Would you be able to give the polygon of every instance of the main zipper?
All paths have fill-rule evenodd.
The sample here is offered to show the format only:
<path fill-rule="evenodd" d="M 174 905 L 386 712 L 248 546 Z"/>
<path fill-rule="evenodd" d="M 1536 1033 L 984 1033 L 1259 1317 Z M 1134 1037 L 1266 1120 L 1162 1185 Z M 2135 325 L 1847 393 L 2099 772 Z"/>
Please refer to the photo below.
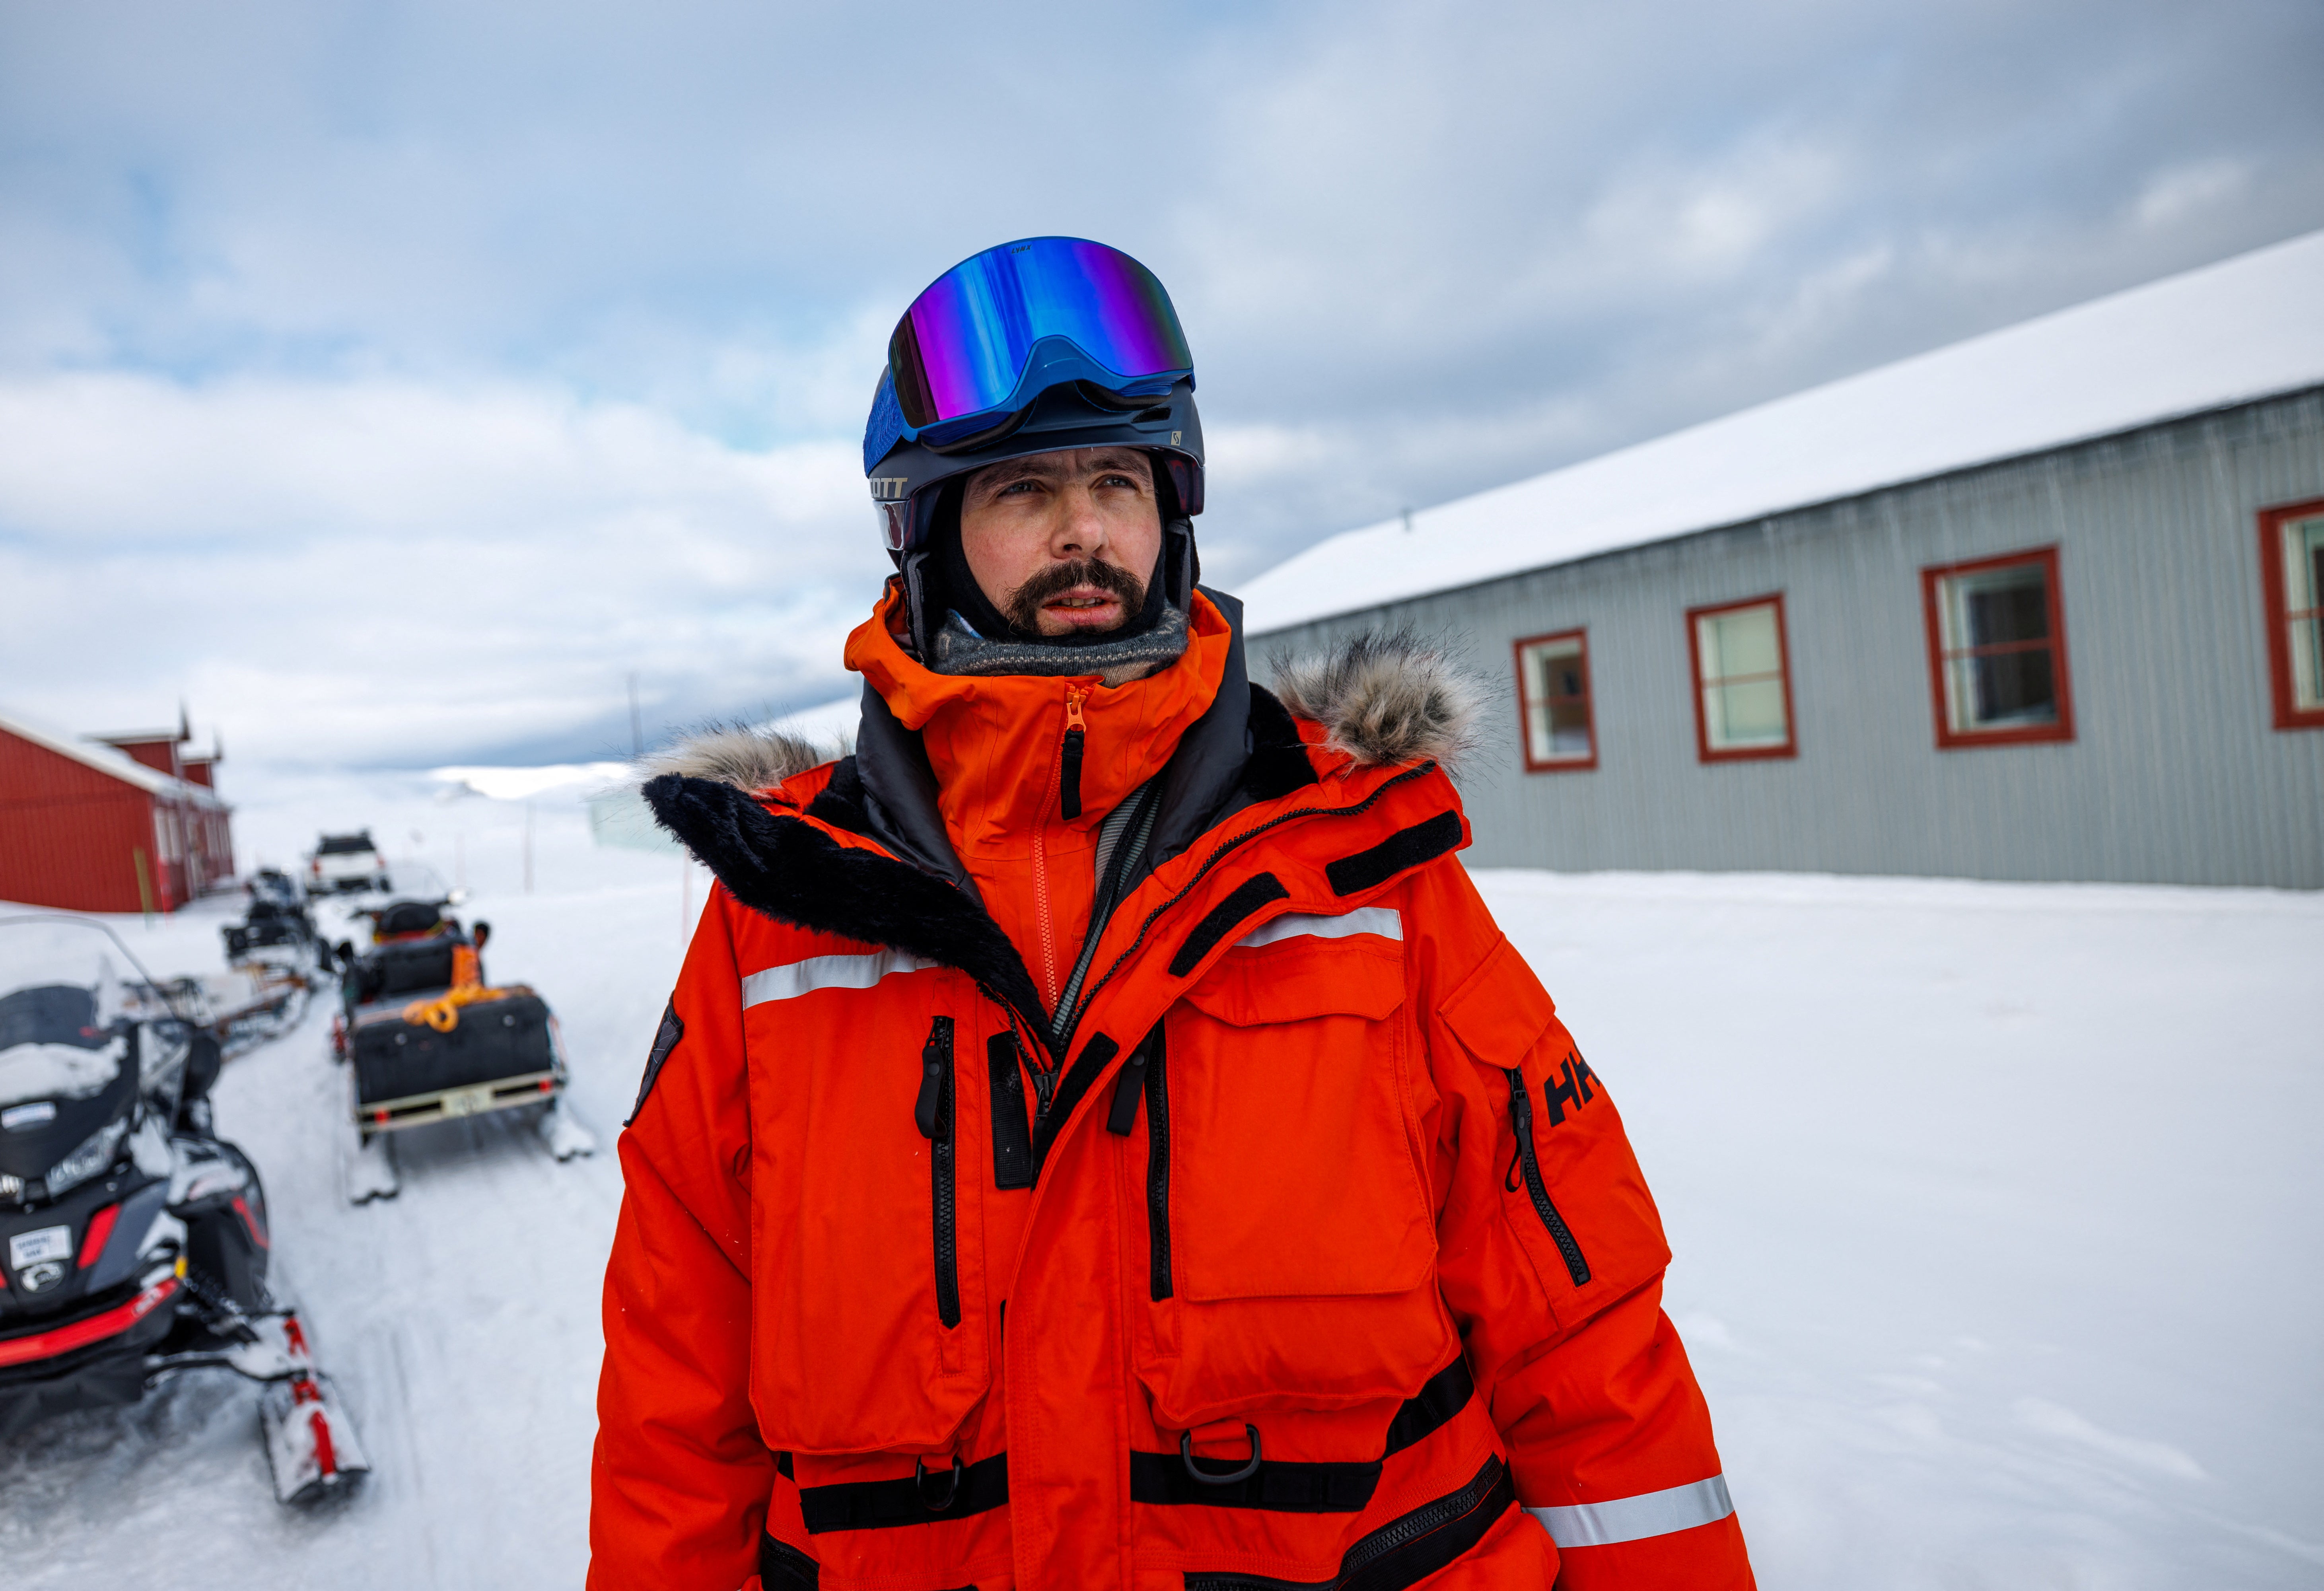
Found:
<path fill-rule="evenodd" d="M 1069 822 L 1081 812 L 1081 771 L 1087 731 L 1082 706 L 1088 692 L 1080 686 L 1067 687 L 1065 723 L 1054 763 L 1053 790 L 1061 817 Z M 1056 942 L 1046 845 L 1049 811 L 1046 801 L 1033 833 L 1033 880 L 1042 963 L 1043 993 L 1047 1008 L 1054 1013 L 1059 1002 Z"/>

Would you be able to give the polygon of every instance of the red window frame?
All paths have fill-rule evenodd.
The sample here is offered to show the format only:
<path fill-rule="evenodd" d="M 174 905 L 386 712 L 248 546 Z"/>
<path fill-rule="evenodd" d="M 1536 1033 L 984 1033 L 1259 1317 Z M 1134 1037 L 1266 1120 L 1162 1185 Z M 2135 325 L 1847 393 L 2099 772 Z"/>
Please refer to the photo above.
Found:
<path fill-rule="evenodd" d="M 2282 526 L 2288 522 L 2324 514 L 2324 497 L 2264 510 L 2258 514 L 2264 611 L 2273 712 L 2273 726 L 2279 732 L 2324 727 L 2324 707 L 2302 709 L 2298 706 L 2293 687 L 2289 624 L 2297 617 L 2324 616 L 2324 610 L 2310 609 L 2296 615 L 2286 612 L 2287 585 L 2282 558 Z"/>
<path fill-rule="evenodd" d="M 1521 638 L 1512 643 L 1512 658 L 1516 677 L 1518 713 L 1517 739 L 1525 769 L 1530 772 L 1560 772 L 1594 770 L 1600 765 L 1594 703 L 1594 681 L 1585 626 Z M 1581 698 L 1587 718 L 1591 747 L 1586 757 L 1536 761 L 1529 732 L 1530 700 L 1528 697 L 1525 655 L 1527 647 L 1569 640 L 1578 643 L 1582 668 L 1583 689 Z"/>
<path fill-rule="evenodd" d="M 2070 742 L 2076 738 L 2066 630 L 2063 616 L 2058 547 L 2053 546 L 1923 568 L 1922 574 L 1924 621 L 1936 745 L 1941 750 L 2047 742 Z M 2031 650 L 2039 645 L 2052 652 L 2058 714 L 2052 724 L 1989 731 L 1953 731 L 1946 692 L 1946 663 L 1950 657 L 2005 650 Z M 1945 650 L 1939 594 L 1942 581 L 1952 577 L 2027 564 L 2043 566 L 2049 636 L 2040 643 L 2012 643 L 1995 647 Z"/>
<path fill-rule="evenodd" d="M 1778 592 L 1739 600 L 1688 608 L 1685 616 L 1699 762 L 1704 763 L 1792 758 L 1797 757 L 1796 721 L 1794 705 L 1784 596 Z M 1744 609 L 1772 606 L 1775 612 L 1786 736 L 1780 745 L 1715 748 L 1710 744 L 1704 698 L 1706 682 L 1702 677 L 1699 624 L 1700 619 Z M 1737 681 L 1757 676 L 1732 676 Z"/>

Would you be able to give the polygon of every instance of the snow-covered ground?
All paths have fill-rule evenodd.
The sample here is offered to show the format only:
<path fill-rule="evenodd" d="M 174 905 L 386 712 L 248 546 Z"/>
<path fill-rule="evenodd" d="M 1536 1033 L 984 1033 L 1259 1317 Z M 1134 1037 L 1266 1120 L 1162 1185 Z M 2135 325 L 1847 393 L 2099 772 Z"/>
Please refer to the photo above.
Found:
<path fill-rule="evenodd" d="M 1762 1584 L 1812 1591 L 2310 1586 L 2324 1584 L 2324 1178 L 2314 1141 L 2324 1115 L 2324 1049 L 2312 972 L 2324 900 L 2289 893 L 1729 875 L 1558 875 L 1503 872 L 1479 880 L 1622 1105 L 1679 1251 L 1667 1294 L 1710 1395 Z M 351 1209 L 337 1196 L 339 1089 L 320 1018 L 230 1065 L 217 1094 L 221 1127 L 249 1148 L 269 1182 L 281 1267 L 297 1285 L 377 1466 L 362 1493 L 311 1513 L 275 1505 L 256 1438 L 254 1390 L 226 1378 L 186 1381 L 133 1411 L 63 1419 L 0 1454 L 0 1572 L 8 1586 L 568 1587 L 584 1573 L 600 1275 L 621 1190 L 613 1155 L 558 1166 L 524 1125 L 488 1119 L 403 1135 L 401 1198 Z M 475 892 L 466 911 L 493 922 L 493 974 L 535 984 L 558 1008 L 575 1063 L 574 1110 L 609 1139 L 626 1109 L 703 883 L 674 857 L 591 848 L 576 784 L 520 800 L 436 798 L 439 781 L 318 777 L 242 807 L 244 850 L 284 862 L 319 828 L 370 823 L 392 859 L 411 854 Z M 122 932 L 157 974 L 217 967 L 222 902 Z"/>

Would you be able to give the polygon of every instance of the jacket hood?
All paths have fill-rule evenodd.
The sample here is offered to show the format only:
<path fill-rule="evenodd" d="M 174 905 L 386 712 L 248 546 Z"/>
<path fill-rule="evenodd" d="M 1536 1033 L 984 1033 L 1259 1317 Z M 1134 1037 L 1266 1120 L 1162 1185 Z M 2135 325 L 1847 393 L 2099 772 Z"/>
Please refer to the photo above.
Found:
<path fill-rule="evenodd" d="M 1275 693 L 1292 714 L 1322 726 L 1326 747 L 1360 766 L 1391 765 L 1432 759 L 1452 772 L 1474 750 L 1485 692 L 1480 681 L 1437 647 L 1406 632 L 1352 636 L 1327 652 L 1277 661 L 1271 672 Z M 766 791 L 833 759 L 831 750 L 777 730 L 734 724 L 710 726 L 645 758 L 639 766 L 645 778 L 670 774 L 711 781 L 752 793 Z"/>

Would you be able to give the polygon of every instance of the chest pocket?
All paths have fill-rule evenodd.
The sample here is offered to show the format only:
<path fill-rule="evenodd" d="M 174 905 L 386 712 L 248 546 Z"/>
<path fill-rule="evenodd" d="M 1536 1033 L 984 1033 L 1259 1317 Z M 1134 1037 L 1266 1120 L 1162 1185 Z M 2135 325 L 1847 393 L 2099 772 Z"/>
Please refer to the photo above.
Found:
<path fill-rule="evenodd" d="M 1168 1013 L 1148 1106 L 1143 1171 L 1151 1318 L 1138 1357 L 1160 1423 L 1182 1429 L 1263 1409 L 1338 1410 L 1385 1400 L 1383 1417 L 1453 1352 L 1452 1332 L 1434 1287 L 1435 1226 L 1417 1131 L 1425 1081 L 1406 1007 L 1404 948 L 1398 937 L 1349 931 L 1345 919 L 1286 919 L 1232 948 Z"/>
<path fill-rule="evenodd" d="M 789 987 L 745 1011 L 753 1087 L 753 1401 L 767 1445 L 801 1457 L 895 1451 L 944 1454 L 990 1384 L 982 1202 L 990 1161 L 982 1033 L 992 1016 L 959 976 L 887 953 L 799 964 L 826 983 Z"/>

